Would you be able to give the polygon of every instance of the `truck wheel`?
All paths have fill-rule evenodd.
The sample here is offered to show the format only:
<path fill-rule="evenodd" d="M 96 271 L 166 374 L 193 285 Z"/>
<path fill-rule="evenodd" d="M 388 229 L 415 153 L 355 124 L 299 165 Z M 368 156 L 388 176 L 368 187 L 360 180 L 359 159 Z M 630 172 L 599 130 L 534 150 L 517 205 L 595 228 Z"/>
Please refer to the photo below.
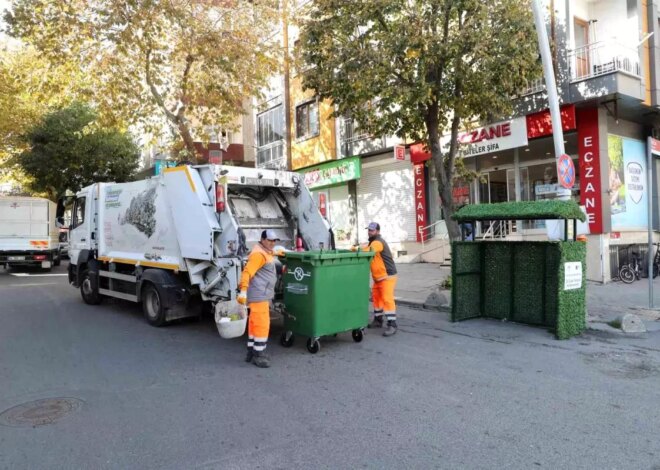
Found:
<path fill-rule="evenodd" d="M 90 275 L 89 270 L 84 270 L 81 275 L 80 288 L 81 295 L 85 303 L 91 305 L 98 305 L 101 301 L 102 298 L 98 290 L 98 284 L 93 282 Z"/>
<path fill-rule="evenodd" d="M 56 254 L 57 255 L 53 257 L 52 265 L 55 266 L 60 266 L 61 262 L 62 254 L 61 256 L 61 251 L 58 250 Z"/>
<path fill-rule="evenodd" d="M 166 310 L 163 306 L 161 296 L 156 287 L 152 284 L 149 283 L 144 286 L 142 293 L 142 300 L 144 316 L 149 324 L 156 327 L 163 326 L 166 322 Z"/>

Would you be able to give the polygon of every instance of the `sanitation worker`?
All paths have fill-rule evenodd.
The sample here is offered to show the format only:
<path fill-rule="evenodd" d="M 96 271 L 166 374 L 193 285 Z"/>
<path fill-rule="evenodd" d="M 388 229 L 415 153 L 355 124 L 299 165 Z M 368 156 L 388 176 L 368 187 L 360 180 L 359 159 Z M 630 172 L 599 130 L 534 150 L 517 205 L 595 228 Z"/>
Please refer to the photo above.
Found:
<path fill-rule="evenodd" d="M 377 253 L 372 259 L 370 267 L 374 283 L 372 287 L 372 297 L 374 312 L 374 317 L 373 322 L 368 326 L 371 328 L 381 328 L 384 322 L 383 315 L 387 322 L 387 327 L 382 336 L 388 337 L 393 335 L 397 332 L 396 309 L 394 298 L 394 292 L 397 279 L 397 273 L 394 261 L 389 247 L 386 241 L 380 236 L 380 226 L 377 222 L 372 222 L 367 226 L 368 234 L 368 246 L 364 248 L 364 251 L 371 251 Z"/>
<path fill-rule="evenodd" d="M 248 329 L 248 337 L 246 362 L 251 362 L 257 366 L 263 368 L 270 367 L 270 361 L 265 352 L 269 335 L 270 321 L 270 303 L 274 296 L 274 290 L 277 279 L 274 246 L 279 239 L 272 229 L 262 231 L 260 242 L 255 245 L 251 251 L 246 265 L 243 270 L 239 286 L 240 292 L 237 298 L 238 303 L 249 306 Z"/>

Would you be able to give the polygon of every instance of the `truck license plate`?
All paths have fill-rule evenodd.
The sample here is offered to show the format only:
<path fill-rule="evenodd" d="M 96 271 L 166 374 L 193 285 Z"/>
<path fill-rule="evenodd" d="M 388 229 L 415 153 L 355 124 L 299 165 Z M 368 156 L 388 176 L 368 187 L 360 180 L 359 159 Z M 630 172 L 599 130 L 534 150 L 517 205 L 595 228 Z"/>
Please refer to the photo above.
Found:
<path fill-rule="evenodd" d="M 8 256 L 8 261 L 21 261 L 25 260 L 25 257 L 23 256 Z"/>
<path fill-rule="evenodd" d="M 246 177 L 243 179 L 243 183 L 247 185 L 264 186 L 274 186 L 274 181 L 273 179 L 263 178 L 256 178 Z"/>

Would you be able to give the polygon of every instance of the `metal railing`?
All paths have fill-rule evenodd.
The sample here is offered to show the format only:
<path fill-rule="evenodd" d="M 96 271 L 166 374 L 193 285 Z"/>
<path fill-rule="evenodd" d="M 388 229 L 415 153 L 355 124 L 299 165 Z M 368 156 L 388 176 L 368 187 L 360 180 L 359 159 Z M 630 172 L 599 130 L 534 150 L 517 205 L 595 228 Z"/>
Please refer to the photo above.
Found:
<path fill-rule="evenodd" d="M 589 44 L 568 52 L 568 58 L 571 69 L 571 80 L 576 81 L 583 80 L 615 72 L 624 72 L 637 77 L 641 77 L 640 56 L 638 50 L 613 41 L 601 41 Z"/>
<path fill-rule="evenodd" d="M 386 142 L 385 138 L 376 138 L 361 130 L 355 121 L 350 118 L 342 118 L 340 122 L 340 147 L 341 157 L 347 157 L 380 150 L 386 148 Z"/>
<path fill-rule="evenodd" d="M 522 96 L 524 96 L 542 92 L 546 89 L 545 84 L 544 78 L 542 77 L 529 82 L 528 87 L 522 90 L 520 94 Z"/>
<path fill-rule="evenodd" d="M 489 226 L 485 233 L 480 237 L 483 239 L 503 239 L 507 237 L 513 230 L 513 225 L 512 221 L 499 220 L 497 221 L 491 221 Z"/>
<path fill-rule="evenodd" d="M 419 236 L 423 247 L 429 242 L 435 240 L 440 240 L 449 239 L 449 235 L 447 229 L 445 220 L 440 220 L 428 226 L 418 228 Z"/>

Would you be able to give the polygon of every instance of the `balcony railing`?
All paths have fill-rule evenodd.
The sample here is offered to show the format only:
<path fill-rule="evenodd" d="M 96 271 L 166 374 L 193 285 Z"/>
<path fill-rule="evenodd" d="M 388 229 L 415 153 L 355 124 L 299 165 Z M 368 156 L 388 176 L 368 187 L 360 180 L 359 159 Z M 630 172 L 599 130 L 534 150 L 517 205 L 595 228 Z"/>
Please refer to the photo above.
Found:
<path fill-rule="evenodd" d="M 284 141 L 279 141 L 274 143 L 258 148 L 256 158 L 256 167 L 259 168 L 279 170 L 286 170 L 287 166 L 286 155 L 284 155 Z"/>
<path fill-rule="evenodd" d="M 347 157 L 364 154 L 384 149 L 387 147 L 385 138 L 375 138 L 360 130 L 352 119 L 344 118 L 340 122 L 340 150 L 342 158 Z"/>
<path fill-rule="evenodd" d="M 530 81 L 528 87 L 523 90 L 520 94 L 520 96 L 530 95 L 532 94 L 539 93 L 545 90 L 545 82 L 543 77 Z"/>
<path fill-rule="evenodd" d="M 576 49 L 568 52 L 568 57 L 571 68 L 571 81 L 578 81 L 592 78 L 615 72 L 623 72 L 637 77 L 641 77 L 640 57 L 639 53 L 636 49 L 611 41 L 600 41 Z"/>

